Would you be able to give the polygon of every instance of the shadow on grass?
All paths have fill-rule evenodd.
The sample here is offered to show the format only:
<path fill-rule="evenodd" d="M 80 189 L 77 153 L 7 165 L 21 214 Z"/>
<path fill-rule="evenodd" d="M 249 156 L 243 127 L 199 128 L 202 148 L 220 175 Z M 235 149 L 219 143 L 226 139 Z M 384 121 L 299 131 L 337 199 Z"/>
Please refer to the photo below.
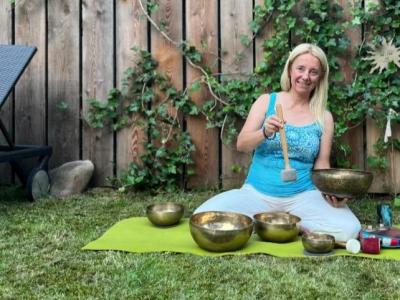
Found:
<path fill-rule="evenodd" d="M 31 201 L 29 201 L 26 189 L 23 187 L 18 185 L 14 185 L 12 186 L 8 185 L 4 186 L 5 185 L 1 186 L 0 187 L 0 202 L 8 202 L 12 203 L 17 202 L 24 202 L 28 203 Z"/>

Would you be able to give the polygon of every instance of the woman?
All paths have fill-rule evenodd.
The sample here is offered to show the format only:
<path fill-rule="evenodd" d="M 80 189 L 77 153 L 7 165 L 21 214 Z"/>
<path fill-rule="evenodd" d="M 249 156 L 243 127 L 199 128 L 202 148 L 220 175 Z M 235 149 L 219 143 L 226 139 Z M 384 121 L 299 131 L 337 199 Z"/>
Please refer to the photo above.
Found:
<path fill-rule="evenodd" d="M 228 191 L 215 196 L 204 203 L 194 213 L 206 211 L 229 211 L 242 213 L 251 217 L 255 214 L 261 212 L 285 211 L 301 218 L 300 227 L 306 231 L 321 231 L 333 235 L 337 241 L 346 241 L 357 236 L 361 226 L 359 221 L 346 205 L 347 199 L 339 201 L 333 196 L 323 195 L 316 189 L 311 180 L 311 169 L 330 168 L 330 156 L 334 126 L 332 115 L 326 109 L 328 90 L 328 81 L 329 69 L 325 53 L 317 46 L 310 44 L 301 44 L 294 48 L 286 62 L 281 78 L 281 92 L 261 95 L 252 106 L 246 121 L 237 139 L 237 147 L 239 151 L 254 152 L 253 158 L 246 181 L 242 188 Z M 285 167 L 280 142 L 279 131 L 281 127 L 285 128 L 291 166 L 297 173 L 297 180 L 292 182 L 284 182 L 281 178 L 281 171 Z M 275 108 L 277 103 L 282 105 L 285 121 L 281 121 L 276 115 Z"/>

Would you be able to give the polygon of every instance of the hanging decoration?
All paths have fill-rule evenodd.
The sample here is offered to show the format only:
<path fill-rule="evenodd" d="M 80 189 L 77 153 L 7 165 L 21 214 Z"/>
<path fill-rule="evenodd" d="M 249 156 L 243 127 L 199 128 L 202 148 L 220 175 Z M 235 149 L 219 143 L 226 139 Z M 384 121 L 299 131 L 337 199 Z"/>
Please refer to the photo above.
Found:
<path fill-rule="evenodd" d="M 383 38 L 381 45 L 369 45 L 372 50 L 368 51 L 369 56 L 362 59 L 372 61 L 373 66 L 370 71 L 371 74 L 377 69 L 379 69 L 379 75 L 383 70 L 388 68 L 390 63 L 392 62 L 400 68 L 400 49 L 396 47 L 393 43 L 393 39 L 388 42 Z"/>

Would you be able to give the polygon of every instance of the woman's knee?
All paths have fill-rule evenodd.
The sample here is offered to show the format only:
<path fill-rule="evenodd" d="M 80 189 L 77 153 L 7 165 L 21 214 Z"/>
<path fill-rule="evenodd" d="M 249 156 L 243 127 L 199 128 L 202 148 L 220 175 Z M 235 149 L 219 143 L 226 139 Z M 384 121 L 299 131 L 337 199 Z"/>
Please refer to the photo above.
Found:
<path fill-rule="evenodd" d="M 361 224 L 359 220 L 355 217 L 345 222 L 344 222 L 342 226 L 343 238 L 340 240 L 345 241 L 346 241 L 350 239 L 355 238 L 357 237 L 361 229 Z"/>
<path fill-rule="evenodd" d="M 301 225 L 305 231 L 318 231 L 326 233 L 334 236 L 336 241 L 342 242 L 356 237 L 361 229 L 361 225 L 359 221 L 356 216 L 346 214 L 345 216 L 330 218 L 307 220 L 302 221 Z"/>
<path fill-rule="evenodd" d="M 195 209 L 194 213 L 198 213 L 206 211 L 221 211 L 225 210 L 227 205 L 233 200 L 231 199 L 235 199 L 235 195 L 237 196 L 239 190 L 237 189 L 233 189 L 235 190 L 231 190 L 220 193 L 207 200 L 203 203 L 196 209 Z"/>
<path fill-rule="evenodd" d="M 331 233 L 335 238 L 336 241 L 345 242 L 351 239 L 357 238 L 358 235 L 361 229 L 361 225 L 358 219 L 354 216 L 354 217 L 343 220 L 336 225 L 336 230 L 335 230 Z"/>

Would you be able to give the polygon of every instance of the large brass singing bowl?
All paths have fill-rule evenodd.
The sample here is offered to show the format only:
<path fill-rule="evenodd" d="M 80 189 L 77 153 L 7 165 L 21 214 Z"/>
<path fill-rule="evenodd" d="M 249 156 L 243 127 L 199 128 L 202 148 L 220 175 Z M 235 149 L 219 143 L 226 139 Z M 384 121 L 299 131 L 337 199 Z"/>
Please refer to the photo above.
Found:
<path fill-rule="evenodd" d="M 318 233 L 314 232 L 315 233 L 308 233 L 303 235 L 302 239 L 302 243 L 305 250 L 312 253 L 327 253 L 332 251 L 334 247 L 335 243 L 335 238 L 331 235 L 322 233 Z"/>
<path fill-rule="evenodd" d="M 241 248 L 246 244 L 252 233 L 253 229 L 253 222 L 251 218 L 242 214 L 230 212 L 209 211 L 195 214 L 190 218 L 190 230 L 193 240 L 203 249 L 216 252 L 233 251 Z"/>
<path fill-rule="evenodd" d="M 148 218 L 154 225 L 159 226 L 168 226 L 173 225 L 178 223 L 182 217 L 184 213 L 184 209 L 183 205 L 175 203 L 170 202 L 166 203 L 153 204 L 147 207 L 146 212 Z"/>
<path fill-rule="evenodd" d="M 261 239 L 265 241 L 282 243 L 291 241 L 297 237 L 299 233 L 298 223 L 301 219 L 297 216 L 282 212 L 274 212 L 272 213 L 261 213 L 254 215 L 255 229 L 256 232 Z"/>
<path fill-rule="evenodd" d="M 369 172 L 364 171 L 360 171 L 348 169 L 318 169 L 312 171 L 312 180 L 317 188 L 322 192 L 328 194 L 336 196 L 338 198 L 351 198 L 363 194 L 367 192 L 372 182 L 373 178 L 373 174 Z"/>

